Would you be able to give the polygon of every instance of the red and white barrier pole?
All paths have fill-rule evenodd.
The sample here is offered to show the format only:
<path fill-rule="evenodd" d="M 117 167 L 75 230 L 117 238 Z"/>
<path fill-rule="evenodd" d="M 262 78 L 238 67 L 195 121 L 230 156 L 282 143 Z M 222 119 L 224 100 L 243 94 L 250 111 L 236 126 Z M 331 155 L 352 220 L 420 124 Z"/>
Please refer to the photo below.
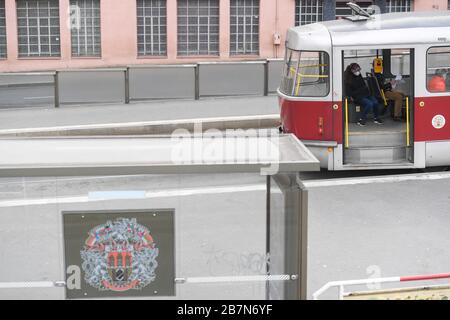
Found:
<path fill-rule="evenodd" d="M 429 280 L 450 279 L 450 273 L 445 274 L 422 275 L 410 276 L 391 277 L 381 278 L 375 278 L 355 280 L 341 281 L 334 281 L 328 283 L 318 290 L 313 294 L 313 299 L 318 300 L 319 296 L 328 290 L 333 287 L 339 287 L 339 296 L 341 300 L 343 297 L 343 289 L 345 286 L 360 285 L 376 284 L 398 282 L 403 282 L 424 281 Z"/>

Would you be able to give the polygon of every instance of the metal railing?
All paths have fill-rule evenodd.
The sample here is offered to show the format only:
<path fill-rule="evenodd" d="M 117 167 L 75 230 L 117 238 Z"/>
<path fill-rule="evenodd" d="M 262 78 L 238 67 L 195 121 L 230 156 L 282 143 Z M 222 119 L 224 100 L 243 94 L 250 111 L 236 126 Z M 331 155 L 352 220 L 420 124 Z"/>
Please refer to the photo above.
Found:
<path fill-rule="evenodd" d="M 102 78 L 112 82 L 117 86 L 119 82 L 123 87 L 119 100 L 116 88 L 108 88 L 115 97 L 112 102 L 122 102 L 127 104 L 131 101 L 178 98 L 190 98 L 198 100 L 205 96 L 261 95 L 266 96 L 277 91 L 272 83 L 278 83 L 281 73 L 282 59 L 265 59 L 267 60 L 247 61 L 213 62 L 201 62 L 193 64 L 165 65 L 136 65 L 117 68 L 71 69 L 46 72 L 0 73 L 0 79 L 4 77 L 4 85 L 0 80 L 0 87 L 12 87 L 45 85 L 54 87 L 54 107 L 58 108 L 63 104 L 72 103 L 81 104 L 102 102 L 104 101 L 82 101 L 87 99 L 85 90 L 77 92 L 77 88 L 72 86 L 74 82 L 88 90 L 93 97 L 96 87 L 108 82 L 96 81 L 95 73 L 102 74 L 106 72 L 119 72 L 121 76 Z M 230 75 L 226 78 L 222 76 L 219 69 L 224 66 L 234 68 L 237 74 Z M 54 81 L 31 81 L 34 76 L 51 76 Z M 70 91 L 73 102 L 64 101 L 64 94 Z M 231 84 L 229 92 L 220 85 L 220 81 Z M 9 77 L 25 77 L 20 81 L 5 81 Z M 251 85 L 246 86 L 245 76 L 254 81 Z M 68 81 L 70 73 L 76 74 L 77 79 Z M 213 88 L 218 88 L 213 93 L 203 92 L 207 90 Z M 136 83 L 140 78 L 144 79 L 143 83 Z M 178 70 L 183 77 L 175 76 Z M 151 84 L 146 85 L 146 80 L 151 80 Z M 3 104 L 0 100 L 0 109 Z M 256 71 L 256 75 L 250 74 Z M 73 97 L 79 97 L 78 101 Z"/>
<path fill-rule="evenodd" d="M 320 296 L 321 296 L 331 288 L 338 288 L 339 292 L 339 300 L 343 300 L 348 294 L 344 290 L 346 286 L 366 285 L 370 285 L 386 283 L 405 282 L 411 282 L 431 280 L 450 279 L 450 274 L 435 274 L 433 275 L 427 275 L 407 276 L 379 278 L 373 278 L 356 280 L 338 281 L 333 281 L 326 284 L 317 291 L 313 293 L 313 300 L 318 300 Z"/>

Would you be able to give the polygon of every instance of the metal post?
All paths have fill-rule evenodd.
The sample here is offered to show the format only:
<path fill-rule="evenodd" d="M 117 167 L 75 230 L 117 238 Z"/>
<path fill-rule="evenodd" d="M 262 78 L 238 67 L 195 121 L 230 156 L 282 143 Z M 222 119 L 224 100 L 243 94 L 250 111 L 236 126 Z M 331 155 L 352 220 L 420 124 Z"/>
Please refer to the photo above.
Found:
<path fill-rule="evenodd" d="M 343 300 L 344 296 L 344 287 L 345 286 L 341 285 L 339 287 L 339 300 Z"/>
<path fill-rule="evenodd" d="M 200 86 L 199 80 L 200 66 L 201 65 L 197 64 L 196 65 L 194 69 L 195 69 L 195 100 L 199 100 L 200 98 L 200 90 L 199 86 Z"/>
<path fill-rule="evenodd" d="M 269 174 L 266 179 L 266 251 L 265 249 L 266 255 L 266 275 L 270 275 L 271 270 L 270 269 L 270 230 L 271 224 L 270 213 L 270 209 L 271 203 L 270 205 L 271 191 L 271 177 Z M 266 282 L 266 300 L 270 300 L 270 282 L 268 279 Z"/>
<path fill-rule="evenodd" d="M 349 123 L 348 106 L 348 99 L 346 96 L 345 101 L 345 148 L 349 148 Z"/>
<path fill-rule="evenodd" d="M 299 216 L 298 227 L 299 228 L 298 235 L 298 247 L 299 253 L 298 257 L 299 259 L 298 263 L 299 271 L 298 286 L 299 298 L 302 300 L 307 300 L 307 259 L 308 237 L 308 192 L 305 186 L 299 181 L 298 181 L 300 192 Z"/>
<path fill-rule="evenodd" d="M 269 86 L 269 62 L 267 59 L 264 64 L 264 96 L 268 96 Z"/>
<path fill-rule="evenodd" d="M 125 104 L 129 104 L 130 102 L 130 93 L 129 76 L 129 68 L 128 66 L 125 70 Z"/>
<path fill-rule="evenodd" d="M 406 135 L 407 147 L 409 147 L 411 146 L 410 139 L 410 122 L 409 105 L 409 98 L 410 97 L 406 96 Z"/>
<path fill-rule="evenodd" d="M 54 76 L 54 106 L 55 108 L 59 108 L 60 104 L 59 97 L 59 86 L 58 71 L 55 71 Z"/>

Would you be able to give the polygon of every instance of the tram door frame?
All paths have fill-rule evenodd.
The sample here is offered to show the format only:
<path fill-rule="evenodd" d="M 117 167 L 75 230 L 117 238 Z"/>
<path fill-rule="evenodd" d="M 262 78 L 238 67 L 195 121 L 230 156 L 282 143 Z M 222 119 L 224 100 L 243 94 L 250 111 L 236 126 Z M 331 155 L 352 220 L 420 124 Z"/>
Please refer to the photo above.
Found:
<path fill-rule="evenodd" d="M 414 115 L 415 98 L 416 78 L 415 74 L 416 70 L 416 56 L 417 47 L 412 45 L 388 46 L 381 45 L 376 48 L 370 46 L 358 47 L 333 47 L 333 62 L 334 68 L 332 85 L 333 91 L 333 105 L 341 105 L 341 113 L 340 122 L 335 118 L 336 123 L 333 127 L 342 126 L 342 150 L 339 150 L 340 155 L 340 159 L 336 159 L 335 166 L 341 166 L 345 165 L 344 156 L 346 145 L 346 134 L 347 130 L 346 125 L 346 111 L 344 89 L 345 91 L 344 80 L 344 72 L 346 67 L 345 62 L 345 51 L 356 50 L 356 51 L 367 50 L 387 50 L 402 49 L 409 50 L 410 59 L 409 90 L 409 146 L 406 145 L 408 152 L 406 160 L 411 164 L 415 164 L 414 151 L 414 126 L 415 122 Z"/>

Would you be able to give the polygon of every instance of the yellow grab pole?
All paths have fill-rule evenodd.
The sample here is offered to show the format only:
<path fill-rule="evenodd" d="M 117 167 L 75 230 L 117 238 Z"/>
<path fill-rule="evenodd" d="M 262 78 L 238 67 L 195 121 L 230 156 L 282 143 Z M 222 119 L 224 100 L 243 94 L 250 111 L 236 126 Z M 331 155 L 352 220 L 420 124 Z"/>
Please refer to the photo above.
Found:
<path fill-rule="evenodd" d="M 385 107 L 389 106 L 388 105 L 386 97 L 383 89 L 381 89 L 381 94 Z"/>
<path fill-rule="evenodd" d="M 297 81 L 298 81 L 296 89 L 295 96 L 298 96 L 300 87 L 301 79 L 302 75 L 300 74 L 298 74 L 298 76 Z"/>
<path fill-rule="evenodd" d="M 409 148 L 410 144 L 410 122 L 409 105 L 409 97 L 406 97 L 406 133 L 407 145 Z"/>
<path fill-rule="evenodd" d="M 349 141 L 348 118 L 348 98 L 345 98 L 345 147 L 348 148 L 349 146 Z"/>

